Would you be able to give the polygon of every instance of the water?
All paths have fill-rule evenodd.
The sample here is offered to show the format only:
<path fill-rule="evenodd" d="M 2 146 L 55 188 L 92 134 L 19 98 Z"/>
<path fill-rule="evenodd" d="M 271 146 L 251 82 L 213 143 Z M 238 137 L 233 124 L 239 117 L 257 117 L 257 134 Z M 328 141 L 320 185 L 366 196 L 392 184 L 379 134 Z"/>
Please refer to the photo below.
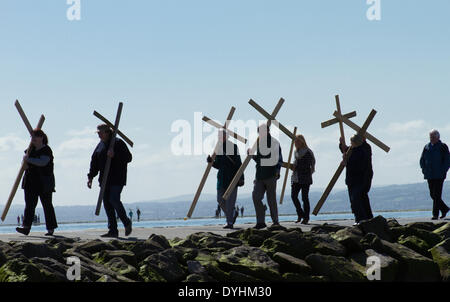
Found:
<path fill-rule="evenodd" d="M 165 220 L 133 221 L 133 227 L 138 228 L 155 228 L 172 227 L 195 226 L 222 225 L 226 223 L 224 218 L 196 218 L 187 220 L 179 219 Z M 80 231 L 92 229 L 107 229 L 107 222 L 95 222 L 93 223 L 60 223 L 57 232 Z M 431 211 L 407 211 L 403 212 L 374 212 L 374 216 L 381 215 L 386 218 L 426 218 L 431 216 Z M 329 214 L 320 214 L 317 216 L 312 215 L 309 221 L 338 220 L 353 220 L 354 218 L 353 214 L 349 213 L 333 213 Z M 249 217 L 239 217 L 236 222 L 238 224 L 255 224 L 255 219 L 254 215 Z M 16 226 L 8 225 L 0 226 L 0 234 L 16 233 Z M 293 221 L 297 220 L 297 215 L 279 215 L 279 222 Z M 38 232 L 46 232 L 45 224 L 40 224 L 42 225 L 33 226 L 31 231 Z M 269 214 L 266 217 L 266 221 L 269 225 L 271 221 Z"/>

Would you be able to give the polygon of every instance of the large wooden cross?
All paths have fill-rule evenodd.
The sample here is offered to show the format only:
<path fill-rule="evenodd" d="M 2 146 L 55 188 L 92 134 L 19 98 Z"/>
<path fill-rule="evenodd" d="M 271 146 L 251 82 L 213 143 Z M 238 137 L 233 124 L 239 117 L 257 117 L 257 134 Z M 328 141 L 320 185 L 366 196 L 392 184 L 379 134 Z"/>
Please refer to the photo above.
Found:
<path fill-rule="evenodd" d="M 115 139 L 117 135 L 121 136 L 132 148 L 134 143 L 121 132 L 118 130 L 123 106 L 123 102 L 120 102 L 118 108 L 116 116 L 115 123 L 113 124 L 97 112 L 95 110 L 93 114 L 101 120 L 111 128 L 113 132 L 111 136 L 110 143 L 107 150 L 114 150 L 115 143 Z M 95 215 L 99 215 L 106 187 L 107 180 L 108 178 L 111 165 L 112 158 L 108 156 L 105 165 L 101 187 L 98 199 L 96 208 Z"/>
<path fill-rule="evenodd" d="M 338 179 L 345 167 L 347 162 L 351 155 L 353 148 L 354 147 L 350 146 L 344 155 L 344 157 L 335 173 L 320 199 L 313 210 L 313 214 L 317 216 L 321 208 L 325 202 L 330 193 Z M 369 134 L 367 130 L 376 113 L 376 111 L 372 109 L 372 110 L 362 127 L 354 125 L 356 129 L 357 133 L 361 138 L 365 138 L 369 139 Z M 341 115 L 337 110 L 333 114 L 339 122 L 342 122 L 348 125 L 350 121 L 345 117 Z M 376 144 L 378 147 L 385 146 L 384 150 L 386 147 L 389 152 L 389 147 L 388 147 L 376 139 L 374 139 L 382 145 Z M 369 140 L 373 141 L 372 139 Z"/>
<path fill-rule="evenodd" d="M 26 169 L 26 162 L 22 160 L 21 167 L 14 183 L 11 191 L 5 206 L 0 220 L 4 221 L 5 220 L 10 207 L 16 193 L 21 180 Z M 30 135 L 33 133 L 33 129 L 18 100 L 16 100 L 15 105 Z M 44 114 L 41 116 L 38 123 L 36 129 L 41 129 L 45 120 Z M 26 152 L 26 156 L 30 154 L 32 147 L 32 143 L 30 142 L 29 146 Z"/>
<path fill-rule="evenodd" d="M 295 143 L 295 139 L 297 131 L 297 127 L 295 127 L 294 130 L 294 139 L 292 139 L 291 145 L 288 158 L 288 162 L 286 164 L 286 169 L 285 176 L 282 188 L 280 199 L 280 206 L 283 202 L 283 200 L 285 192 L 286 185 L 288 177 L 289 171 L 291 168 L 291 160 Z"/>
<path fill-rule="evenodd" d="M 206 181 L 213 165 L 214 161 L 216 157 L 219 152 L 219 149 L 221 145 L 221 141 L 218 141 L 211 156 L 211 162 L 209 162 L 205 171 L 203 175 L 200 183 L 193 200 L 191 206 L 185 219 L 191 218 Z M 227 134 L 244 143 L 247 143 L 247 139 L 239 135 L 228 129 L 229 124 L 235 111 L 235 107 L 232 107 L 227 117 L 224 125 L 220 125 L 220 124 L 205 116 L 201 119 L 211 125 L 219 129 L 225 130 Z M 219 205 L 226 214 L 226 210 L 220 202 Z"/>
<path fill-rule="evenodd" d="M 252 154 L 256 151 L 259 141 L 259 135 L 257 140 L 256 140 L 249 153 L 236 173 L 232 181 L 223 196 L 223 200 L 227 200 L 231 194 L 234 190 L 242 175 L 247 167 L 249 163 L 252 158 Z M 267 123 L 268 127 L 274 121 L 276 121 L 276 116 L 281 108 L 284 102 L 284 98 L 281 98 L 271 114 L 268 113 L 254 101 L 250 99 L 249 104 L 251 105 L 264 116 L 268 119 Z M 278 123 L 278 127 L 292 138 L 294 135 L 286 128 L 282 125 Z"/>

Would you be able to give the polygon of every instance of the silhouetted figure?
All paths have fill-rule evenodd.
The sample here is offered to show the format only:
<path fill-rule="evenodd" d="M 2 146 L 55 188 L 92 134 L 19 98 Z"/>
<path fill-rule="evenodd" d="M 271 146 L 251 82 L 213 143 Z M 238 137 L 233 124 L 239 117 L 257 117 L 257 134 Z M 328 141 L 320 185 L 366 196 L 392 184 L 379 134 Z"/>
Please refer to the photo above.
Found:
<path fill-rule="evenodd" d="M 244 217 L 244 207 L 242 206 L 240 210 L 241 212 L 241 217 Z"/>
<path fill-rule="evenodd" d="M 315 159 L 314 154 L 307 144 L 303 135 L 297 135 L 295 142 L 296 150 L 294 156 L 295 159 L 293 164 L 294 168 L 294 171 L 291 177 L 291 197 L 297 212 L 298 219 L 297 219 L 296 223 L 300 222 L 303 218 L 302 224 L 308 224 L 310 216 L 309 190 L 313 182 L 312 179 L 312 175 L 315 170 Z M 298 197 L 300 191 L 302 192 L 303 210 Z"/>
<path fill-rule="evenodd" d="M 140 220 L 141 212 L 139 208 L 137 210 L 137 219 L 139 223 Z"/>
<path fill-rule="evenodd" d="M 132 221 L 133 213 L 131 209 L 130 208 L 129 215 L 131 221 Z"/>
<path fill-rule="evenodd" d="M 17 223 L 20 227 L 21 223 L 20 216 L 17 216 Z"/>
<path fill-rule="evenodd" d="M 439 132 L 434 129 L 430 133 L 430 142 L 424 148 L 420 160 L 420 165 L 425 179 L 427 180 L 431 197 L 433 201 L 432 220 L 437 220 L 439 215 L 439 210 L 442 214 L 441 219 L 445 218 L 449 210 L 449 208 L 442 199 L 443 184 L 447 174 L 450 164 L 450 158 L 449 149 L 447 145 L 441 142 Z"/>

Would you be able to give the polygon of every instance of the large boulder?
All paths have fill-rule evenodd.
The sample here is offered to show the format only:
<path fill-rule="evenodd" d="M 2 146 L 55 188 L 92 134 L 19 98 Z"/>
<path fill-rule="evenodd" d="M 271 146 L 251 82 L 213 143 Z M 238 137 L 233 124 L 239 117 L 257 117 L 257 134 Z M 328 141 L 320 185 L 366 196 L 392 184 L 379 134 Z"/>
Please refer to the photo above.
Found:
<path fill-rule="evenodd" d="M 311 228 L 311 232 L 314 233 L 323 234 L 327 234 L 334 233 L 340 230 L 346 228 L 343 226 L 325 223 L 324 224 L 315 226 Z"/>
<path fill-rule="evenodd" d="M 382 239 L 390 242 L 394 241 L 393 235 L 392 235 L 388 224 L 386 219 L 382 216 L 378 216 L 371 219 L 362 221 L 359 223 L 359 227 L 363 232 L 364 234 L 373 233 L 377 235 L 378 237 Z"/>
<path fill-rule="evenodd" d="M 114 246 L 110 243 L 102 241 L 98 239 L 90 241 L 76 243 L 74 246 L 74 251 L 76 252 L 80 252 L 84 254 L 92 254 L 105 250 L 116 250 L 116 247 Z"/>
<path fill-rule="evenodd" d="M 271 236 L 275 235 L 274 233 L 270 231 L 265 229 L 261 230 L 253 228 L 246 228 L 248 229 L 241 230 L 227 234 L 227 237 L 239 239 L 248 243 L 248 245 L 255 247 L 260 247 L 266 239 L 270 238 Z"/>
<path fill-rule="evenodd" d="M 205 268 L 208 273 L 209 277 L 210 276 L 215 280 L 221 282 L 227 281 L 231 281 L 230 274 L 226 272 L 220 267 L 216 256 L 204 250 L 200 250 L 195 258 L 195 261 L 197 261 Z"/>
<path fill-rule="evenodd" d="M 67 281 L 67 272 L 69 268 L 68 266 L 52 258 L 37 258 L 35 257 L 30 259 L 30 262 L 36 265 L 41 271 L 41 273 L 47 273 L 47 278 L 52 281 L 58 282 L 62 282 Z"/>
<path fill-rule="evenodd" d="M 441 276 L 444 281 L 450 281 L 450 238 L 449 238 L 430 249 L 431 254 L 435 263 L 439 266 Z"/>
<path fill-rule="evenodd" d="M 392 243 L 381 239 L 374 234 L 370 233 L 361 240 L 362 245 L 367 248 L 374 249 L 376 252 L 386 254 L 396 259 L 400 262 L 400 271 L 399 276 L 402 281 L 422 281 L 426 282 L 439 281 L 440 279 L 439 268 L 432 260 L 420 254 L 409 248 L 398 243 Z"/>
<path fill-rule="evenodd" d="M 282 273 L 289 272 L 306 275 L 310 275 L 312 271 L 311 267 L 307 264 L 304 260 L 296 258 L 290 255 L 280 252 L 274 254 L 273 259 L 276 262 L 280 265 L 280 270 Z"/>
<path fill-rule="evenodd" d="M 130 265 L 134 267 L 137 267 L 137 259 L 134 253 L 130 251 L 124 250 L 105 250 L 94 254 L 92 255 L 96 258 L 93 260 L 101 264 L 104 264 L 114 258 L 119 258 L 123 259 L 123 261 Z"/>
<path fill-rule="evenodd" d="M 0 269 L 0 282 L 45 282 L 50 280 L 46 279 L 47 275 L 42 273 L 40 268 L 36 265 L 32 263 L 26 258 L 19 259 L 12 259 L 6 262 Z"/>
<path fill-rule="evenodd" d="M 314 274 L 325 276 L 329 277 L 331 281 L 338 282 L 357 282 L 368 281 L 362 272 L 363 268 L 355 262 L 345 259 L 347 258 L 342 257 L 327 255 L 316 254 L 312 254 L 306 257 L 306 261 L 312 268 Z"/>
<path fill-rule="evenodd" d="M 61 251 L 47 244 L 43 243 L 22 242 L 18 242 L 13 245 L 9 255 L 15 258 L 18 255 L 22 255 L 29 259 L 33 257 L 44 258 L 48 257 L 60 261 L 64 260 Z"/>
<path fill-rule="evenodd" d="M 405 227 L 409 227 L 413 228 L 420 229 L 430 232 L 431 232 L 437 229 L 440 226 L 432 222 L 413 222 L 405 225 Z"/>
<path fill-rule="evenodd" d="M 371 249 L 367 249 L 367 250 L 350 255 L 350 259 L 358 263 L 362 267 L 366 268 L 366 273 L 367 275 L 367 270 L 372 263 L 368 263 L 368 258 L 374 256 L 378 257 L 380 264 L 380 277 L 382 282 L 389 282 L 396 281 L 399 269 L 399 261 L 387 255 L 379 253 Z"/>
<path fill-rule="evenodd" d="M 433 231 L 433 233 L 438 235 L 442 237 L 444 239 L 446 239 L 450 238 L 450 222 L 449 222 L 444 225 Z"/>
<path fill-rule="evenodd" d="M 355 227 L 347 227 L 345 228 L 340 230 L 335 233 L 331 234 L 331 237 L 345 247 L 348 253 L 363 251 L 360 242 L 363 237 L 363 233 L 359 228 Z"/>
<path fill-rule="evenodd" d="M 430 247 L 427 242 L 426 242 L 422 239 L 416 236 L 407 236 L 401 235 L 397 242 L 409 248 L 426 257 L 430 258 L 431 256 L 430 252 L 429 251 Z"/>
<path fill-rule="evenodd" d="M 105 267 L 106 267 L 119 274 L 132 280 L 140 280 L 139 276 L 138 271 L 135 267 L 131 265 L 122 258 L 118 257 L 116 257 L 109 260 L 109 261 L 105 263 Z"/>
<path fill-rule="evenodd" d="M 164 236 L 160 235 L 153 234 L 145 241 L 149 244 L 151 244 L 158 247 L 163 250 L 171 248 L 171 246 L 169 242 Z"/>
<path fill-rule="evenodd" d="M 223 251 L 237 247 L 242 245 L 242 241 L 236 238 L 225 237 L 209 232 L 201 232 L 195 233 L 187 237 L 187 239 L 192 241 L 199 248 L 204 248 L 209 249 L 213 251 Z"/>
<path fill-rule="evenodd" d="M 424 241 L 431 247 L 437 244 L 443 240 L 443 239 L 440 235 L 435 233 L 416 226 L 411 225 L 409 226 L 403 226 L 395 227 L 391 228 L 391 232 L 393 235 L 395 240 L 398 241 L 401 236 L 415 236 L 419 238 Z"/>
<path fill-rule="evenodd" d="M 182 281 L 186 277 L 186 273 L 183 268 L 179 265 L 178 260 L 176 254 L 173 250 L 167 250 L 165 251 L 151 255 L 142 262 L 139 274 L 146 281 L 163 281 L 159 279 L 162 277 L 164 281 L 172 282 L 178 282 Z"/>
<path fill-rule="evenodd" d="M 218 254 L 217 259 L 220 267 L 225 271 L 236 271 L 262 280 L 273 281 L 278 281 L 282 279 L 279 272 L 279 264 L 274 261 L 264 252 L 260 249 L 254 247 L 244 246 L 239 246 Z"/>

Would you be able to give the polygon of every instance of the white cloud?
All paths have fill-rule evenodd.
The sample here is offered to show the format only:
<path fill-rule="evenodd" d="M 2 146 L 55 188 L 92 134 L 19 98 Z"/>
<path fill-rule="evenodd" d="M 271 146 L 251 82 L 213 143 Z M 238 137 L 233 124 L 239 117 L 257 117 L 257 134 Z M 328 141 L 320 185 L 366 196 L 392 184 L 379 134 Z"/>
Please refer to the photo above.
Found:
<path fill-rule="evenodd" d="M 427 125 L 425 121 L 423 120 L 413 120 L 408 122 L 400 123 L 401 122 L 390 123 L 387 128 L 388 131 L 391 132 L 399 134 L 407 132 L 416 131 L 426 129 Z"/>
<path fill-rule="evenodd" d="M 14 134 L 8 134 L 8 135 L 1 137 L 0 138 L 0 152 L 14 151 L 18 151 L 21 152 L 28 148 L 29 143 L 30 141 L 22 138 Z"/>

